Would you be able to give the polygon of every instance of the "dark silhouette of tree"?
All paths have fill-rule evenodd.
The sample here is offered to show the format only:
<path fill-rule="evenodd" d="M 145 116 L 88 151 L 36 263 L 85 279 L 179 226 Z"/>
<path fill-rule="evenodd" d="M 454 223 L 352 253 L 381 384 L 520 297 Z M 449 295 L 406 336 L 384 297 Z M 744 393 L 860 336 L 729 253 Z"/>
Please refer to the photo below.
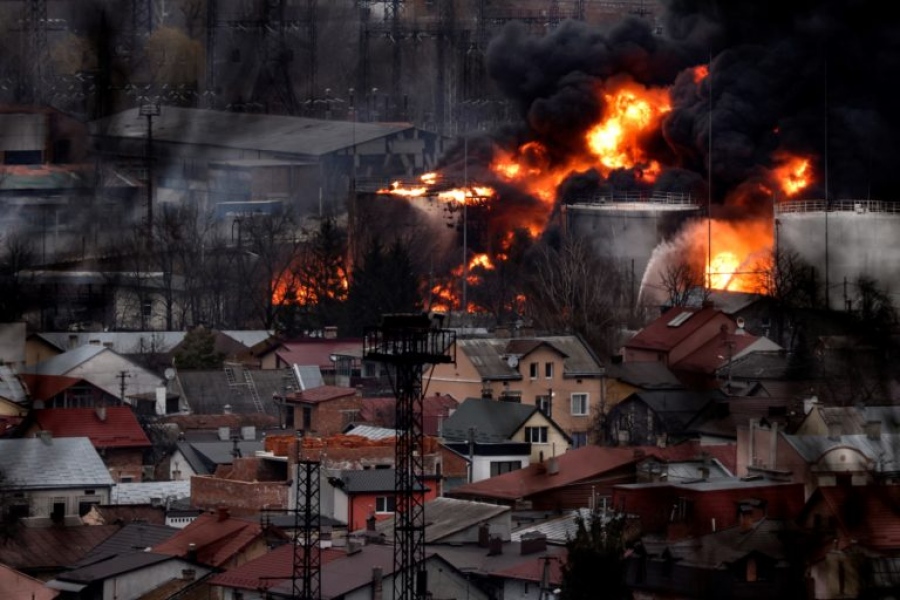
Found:
<path fill-rule="evenodd" d="M 174 365 L 180 369 L 214 369 L 223 367 L 224 354 L 215 350 L 215 334 L 206 328 L 198 327 L 187 333 L 184 339 L 174 354 Z"/>
<path fill-rule="evenodd" d="M 706 290 L 703 271 L 687 261 L 680 261 L 668 265 L 660 275 L 660 284 L 667 294 L 667 306 L 686 306 L 697 290 Z"/>
<path fill-rule="evenodd" d="M 26 279 L 23 272 L 36 264 L 37 258 L 36 252 L 30 240 L 23 236 L 13 236 L 5 237 L 2 242 L 2 254 L 0 254 L 0 320 L 7 322 L 21 319 L 30 304 L 25 288 Z"/>
<path fill-rule="evenodd" d="M 347 321 L 346 330 L 349 335 L 360 335 L 365 327 L 377 324 L 383 313 L 414 312 L 420 308 L 420 300 L 418 279 L 414 271 L 408 247 L 398 239 L 386 249 L 378 239 L 371 241 L 360 265 L 356 267 L 351 278 L 346 310 Z"/>
<path fill-rule="evenodd" d="M 562 580 L 560 600 L 594 600 L 601 597 L 607 600 L 617 600 L 629 597 L 625 581 L 626 520 L 624 516 L 616 515 L 605 515 L 599 512 L 594 512 L 587 518 L 576 517 L 576 531 L 566 542 L 567 558 L 562 567 Z"/>

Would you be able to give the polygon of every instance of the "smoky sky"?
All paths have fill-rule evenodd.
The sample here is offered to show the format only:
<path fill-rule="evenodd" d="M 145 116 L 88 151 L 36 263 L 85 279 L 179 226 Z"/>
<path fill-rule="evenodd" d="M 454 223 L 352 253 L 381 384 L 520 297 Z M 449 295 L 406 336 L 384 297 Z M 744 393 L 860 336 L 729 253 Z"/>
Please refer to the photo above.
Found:
<path fill-rule="evenodd" d="M 671 87 L 673 110 L 665 117 L 660 138 L 650 145 L 651 155 L 676 173 L 658 178 L 657 186 L 686 181 L 696 190 L 698 177 L 712 185 L 713 195 L 720 202 L 776 164 L 783 152 L 812 158 L 816 182 L 804 197 L 823 198 L 827 190 L 830 199 L 871 197 L 888 201 L 900 196 L 900 181 L 893 172 L 900 159 L 898 100 L 900 69 L 900 21 L 875 0 L 793 1 L 745 1 L 663 0 L 662 34 L 657 34 L 651 21 L 632 16 L 606 28 L 569 20 L 545 37 L 529 36 L 523 27 L 511 23 L 489 45 L 486 61 L 489 75 L 522 116 L 518 135 L 547 144 L 551 157 L 561 157 L 584 144 L 583 133 L 604 111 L 595 89 L 607 79 L 626 76 L 644 85 Z M 709 63 L 710 75 L 698 86 L 686 69 Z"/>

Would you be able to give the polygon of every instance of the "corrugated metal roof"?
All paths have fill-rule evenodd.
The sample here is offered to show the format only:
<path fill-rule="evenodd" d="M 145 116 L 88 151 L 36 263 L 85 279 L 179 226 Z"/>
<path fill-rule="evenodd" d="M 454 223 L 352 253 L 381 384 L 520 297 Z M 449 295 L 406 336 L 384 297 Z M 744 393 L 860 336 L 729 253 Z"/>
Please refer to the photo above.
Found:
<path fill-rule="evenodd" d="M 349 434 L 362 436 L 368 439 L 377 440 L 397 437 L 397 430 L 388 428 L 361 424 L 351 425 L 343 432 Z"/>
<path fill-rule="evenodd" d="M 171 560 L 180 560 L 169 555 L 143 551 L 139 552 L 132 551 L 127 553 L 112 557 L 98 563 L 92 564 L 58 575 L 56 580 L 86 584 L 103 580 Z"/>
<path fill-rule="evenodd" d="M 537 533 L 545 535 L 548 543 L 559 544 L 565 544 L 571 536 L 572 538 L 577 531 L 576 518 L 580 518 L 587 522 L 591 515 L 591 510 L 587 508 L 582 508 L 572 511 L 561 517 L 547 520 L 542 522 L 517 529 L 511 533 L 511 540 L 515 542 L 521 542 L 522 536 Z"/>
<path fill-rule="evenodd" d="M 35 334 L 63 351 L 89 344 L 109 347 L 118 353 L 125 354 L 166 353 L 171 351 L 184 340 L 185 332 L 159 332 L 48 332 Z"/>
<path fill-rule="evenodd" d="M 511 511 L 511 507 L 501 505 L 444 497 L 438 497 L 426 502 L 424 506 L 426 515 L 425 532 L 425 543 L 439 543 L 446 538 L 467 529 L 488 521 L 498 516 Z M 383 534 L 387 541 L 393 540 L 394 534 L 394 521 L 393 516 L 376 522 L 376 531 Z"/>
<path fill-rule="evenodd" d="M 298 156 L 320 156 L 413 129 L 410 123 L 366 123 L 351 121 L 321 120 L 287 116 L 205 110 L 166 106 L 153 121 L 153 137 L 158 141 L 229 148 L 248 149 Z M 90 123 L 89 128 L 93 135 L 144 139 L 146 135 L 146 119 L 139 115 L 139 108 L 133 108 Z"/>
<path fill-rule="evenodd" d="M 144 523 L 128 523 L 118 531 L 96 546 L 81 560 L 71 567 L 78 568 L 99 562 L 118 555 L 148 548 L 165 540 L 177 533 L 178 529 L 162 525 L 155 525 Z"/>
<path fill-rule="evenodd" d="M 111 350 L 101 345 L 91 345 L 82 346 L 68 351 L 36 364 L 30 367 L 23 368 L 23 373 L 31 373 L 45 375 L 65 375 L 80 365 L 95 357 L 103 352 Z"/>
<path fill-rule="evenodd" d="M 114 483 L 105 465 L 89 439 L 85 437 L 52 439 L 48 442 L 38 438 L 8 439 L 0 439 L 0 470 L 8 481 L 18 489 L 29 490 L 77 487 L 111 487 Z"/>

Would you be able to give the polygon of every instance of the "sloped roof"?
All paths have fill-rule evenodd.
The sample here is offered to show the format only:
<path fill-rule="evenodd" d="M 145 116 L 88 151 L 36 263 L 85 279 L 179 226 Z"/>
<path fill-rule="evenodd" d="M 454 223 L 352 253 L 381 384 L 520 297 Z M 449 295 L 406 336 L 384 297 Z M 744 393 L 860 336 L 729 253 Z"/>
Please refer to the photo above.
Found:
<path fill-rule="evenodd" d="M 657 555 L 667 548 L 669 552 L 683 564 L 708 569 L 718 569 L 740 560 L 753 552 L 762 554 L 777 561 L 787 558 L 787 552 L 782 541 L 784 532 L 788 526 L 784 521 L 766 518 L 757 522 L 749 529 L 743 530 L 738 526 L 690 539 L 674 542 L 653 544 L 645 543 L 646 548 Z"/>
<path fill-rule="evenodd" d="M 193 370 L 177 369 L 176 380 L 185 400 L 194 414 L 215 415 L 225 413 L 225 406 L 230 406 L 231 412 L 239 414 L 260 414 L 257 407 L 248 384 L 244 383 L 230 385 L 224 369 L 203 369 Z M 272 385 L 274 377 L 278 393 L 282 393 L 284 374 L 278 371 L 251 370 L 251 377 L 256 387 L 265 415 L 278 416 L 278 408 L 272 400 Z M 242 367 L 234 367 L 236 380 L 243 383 L 244 379 Z"/>
<path fill-rule="evenodd" d="M 395 429 L 362 424 L 351 424 L 346 427 L 343 433 L 362 436 L 368 439 L 377 440 L 397 437 L 398 431 Z"/>
<path fill-rule="evenodd" d="M 575 335 L 561 335 L 559 336 L 544 336 L 532 338 L 494 338 L 484 337 L 462 338 L 457 340 L 457 351 L 464 353 L 475 367 L 482 379 L 489 380 L 518 380 L 522 378 L 521 366 L 518 362 L 539 347 L 550 347 L 564 359 L 563 377 L 591 377 L 604 375 L 604 369 L 587 345 Z"/>
<path fill-rule="evenodd" d="M 175 528 L 162 525 L 156 525 L 141 523 L 130 523 L 123 526 L 117 531 L 98 544 L 80 560 L 72 565 L 72 568 L 79 568 L 102 561 L 118 555 L 146 549 L 167 539 L 179 531 Z"/>
<path fill-rule="evenodd" d="M 490 571 L 491 576 L 502 578 L 521 580 L 537 583 L 542 583 L 545 570 L 547 568 L 548 584 L 553 585 L 560 585 L 563 580 L 563 572 L 562 568 L 565 558 L 565 552 L 552 560 L 547 560 L 545 556 L 531 556 L 518 564 L 504 568 Z"/>
<path fill-rule="evenodd" d="M 60 489 L 74 487 L 109 487 L 114 483 L 105 465 L 89 439 L 85 437 L 55 438 L 48 442 L 38 438 L 8 439 L 0 439 L 0 469 L 9 484 L 23 490 Z"/>
<path fill-rule="evenodd" d="M 166 353 L 170 352 L 183 341 L 186 332 L 180 331 L 149 331 L 147 332 L 46 332 L 36 333 L 36 336 L 44 340 L 62 351 L 73 349 L 80 346 L 89 345 L 104 347 L 108 346 L 116 352 L 125 355 L 131 354 Z"/>
<path fill-rule="evenodd" d="M 33 401 L 44 401 L 49 399 L 77 384 L 84 381 L 83 379 L 59 375 L 39 375 L 31 373 L 26 373 L 21 375 L 22 380 L 28 388 L 30 394 Z"/>
<path fill-rule="evenodd" d="M 249 349 L 272 338 L 276 334 L 272 331 L 262 330 L 223 330 L 219 332 L 233 339 Z"/>
<path fill-rule="evenodd" d="M 749 354 L 756 350 L 772 351 L 778 349 L 777 345 L 767 338 L 743 334 L 730 333 L 725 335 L 717 335 L 670 367 L 674 370 L 700 373 L 711 375 L 720 369 L 726 369 L 729 362 L 745 353 Z"/>
<path fill-rule="evenodd" d="M 284 544 L 259 557 L 244 564 L 215 575 L 209 579 L 209 585 L 258 591 L 270 588 L 285 580 L 291 579 L 293 575 L 294 548 L 293 544 Z M 323 548 L 321 552 L 321 560 L 320 565 L 324 566 L 335 560 L 347 556 L 344 551 L 331 548 Z M 298 550 L 300 557 L 304 553 L 301 546 Z"/>
<path fill-rule="evenodd" d="M 51 589 L 45 586 L 43 581 L 30 577 L 7 566 L 0 563 L 0 597 L 9 599 L 52 600 L 59 595 L 59 591 Z"/>
<path fill-rule="evenodd" d="M 866 422 L 879 422 L 881 426 L 881 432 L 888 434 L 900 434 L 900 406 L 853 406 L 837 407 L 817 406 L 815 410 L 818 410 L 826 423 L 833 423 L 841 425 L 841 434 L 860 434 L 865 433 Z"/>
<path fill-rule="evenodd" d="M 424 503 L 426 517 L 425 528 L 425 543 L 440 543 L 445 539 L 455 534 L 488 521 L 498 516 L 511 511 L 510 507 L 495 504 L 445 497 L 438 497 Z M 394 518 L 392 516 L 376 522 L 376 531 L 384 535 L 386 541 L 391 542 L 394 538 Z"/>
<path fill-rule="evenodd" d="M 359 338 L 331 339 L 325 338 L 309 338 L 311 339 L 285 342 L 275 351 L 276 355 L 280 360 L 289 365 L 316 366 L 325 370 L 334 370 L 334 364 L 330 359 L 330 355 L 355 356 L 362 356 L 363 339 Z"/>
<path fill-rule="evenodd" d="M 859 452 L 877 465 L 880 460 L 884 460 L 883 469 L 887 471 L 900 471 L 900 465 L 896 461 L 896 457 L 900 457 L 900 434 L 887 434 L 883 433 L 873 439 L 864 434 L 846 435 L 835 437 L 830 437 L 826 435 L 814 436 L 784 435 L 784 439 L 798 452 L 803 459 L 809 463 L 817 462 L 826 452 L 841 447 L 853 449 Z"/>
<path fill-rule="evenodd" d="M 105 407 L 105 418 L 101 418 L 96 408 L 60 408 L 42 409 L 34 411 L 34 418 L 39 429 L 51 432 L 55 438 L 74 437 L 87 437 L 97 449 L 124 448 L 148 448 L 152 445 L 129 406 Z"/>
<path fill-rule="evenodd" d="M 203 513 L 175 535 L 152 548 L 153 552 L 183 557 L 187 556 L 190 543 L 196 544 L 197 563 L 219 568 L 245 548 L 262 534 L 260 523 L 231 517 L 220 520 L 217 514 Z"/>
<path fill-rule="evenodd" d="M 704 325 L 718 315 L 725 315 L 722 312 L 711 307 L 696 308 L 686 307 L 673 307 L 641 330 L 624 345 L 628 348 L 634 348 L 646 350 L 666 352 L 677 346 L 694 334 Z"/>
<path fill-rule="evenodd" d="M 729 366 L 730 373 L 733 378 L 747 380 L 790 380 L 795 370 L 791 363 L 791 355 L 782 349 L 773 351 L 756 351 L 737 358 Z"/>
<path fill-rule="evenodd" d="M 804 512 L 814 507 L 820 502 L 827 505 L 837 520 L 838 526 L 846 538 L 855 540 L 862 546 L 875 549 L 897 551 L 900 547 L 900 490 L 899 486 L 870 485 L 866 486 L 838 486 L 818 487 L 808 501 Z"/>
<path fill-rule="evenodd" d="M 234 441 L 214 441 L 212 442 L 177 442 L 177 448 L 197 474 L 213 474 L 219 465 L 233 465 L 234 457 L 233 453 L 235 446 Z M 265 449 L 264 441 L 254 440 L 238 440 L 237 447 L 243 457 L 253 457 L 257 451 L 261 451 Z"/>
<path fill-rule="evenodd" d="M 630 395 L 611 410 L 625 410 L 623 406 L 628 402 L 637 401 L 644 403 L 661 419 L 670 433 L 684 431 L 690 422 L 700 414 L 702 410 L 715 400 L 722 400 L 726 397 L 717 390 L 706 392 L 697 392 L 686 390 L 641 390 Z"/>
<path fill-rule="evenodd" d="M 766 298 L 764 295 L 755 293 L 720 290 L 706 290 L 702 288 L 695 288 L 688 296 L 687 305 L 694 308 L 701 308 L 704 302 L 712 302 L 714 307 L 729 315 L 733 315 L 749 307 L 756 302 Z"/>
<path fill-rule="evenodd" d="M 539 412 L 537 406 L 517 403 L 477 398 L 469 398 L 464 401 L 451 416 L 444 421 L 442 435 L 448 441 L 468 441 L 470 428 L 474 428 L 475 440 L 480 443 L 506 442 L 534 413 Z"/>
<path fill-rule="evenodd" d="M 395 479 L 396 475 L 394 469 L 366 469 L 364 470 L 345 470 L 341 472 L 341 479 L 343 482 L 343 488 L 348 494 L 359 493 L 368 493 L 389 492 L 393 493 L 395 490 Z"/>
<path fill-rule="evenodd" d="M 172 555 L 143 551 L 133 551 L 112 556 L 98 562 L 88 564 L 59 575 L 55 578 L 59 581 L 87 584 L 103 580 L 167 561 L 176 560 Z"/>
<path fill-rule="evenodd" d="M 423 434 L 427 435 L 436 436 L 440 434 L 444 423 L 452 411 L 456 410 L 460 403 L 450 395 L 435 395 L 424 396 L 422 403 Z M 358 417 L 359 421 L 373 425 L 380 425 L 393 424 L 395 417 L 396 399 L 392 397 L 362 398 L 362 404 Z"/>
<path fill-rule="evenodd" d="M 368 123 L 252 113 L 239 113 L 167 106 L 153 121 L 153 137 L 159 141 L 229 148 L 248 149 L 291 155 L 320 156 L 414 128 L 410 123 Z M 144 139 L 146 132 L 145 119 L 139 115 L 139 108 L 132 108 L 88 124 L 92 135 Z"/>
<path fill-rule="evenodd" d="M 288 402 L 313 404 L 317 404 L 348 397 L 355 396 L 357 392 L 356 388 L 327 385 L 317 387 L 308 389 L 285 396 Z"/>
<path fill-rule="evenodd" d="M 574 536 L 577 530 L 577 522 L 579 518 L 587 523 L 591 516 L 591 510 L 587 507 L 567 512 L 562 516 L 546 520 L 518 528 L 511 533 L 511 541 L 521 542 L 522 536 L 538 533 L 545 536 L 548 543 L 565 544 L 567 540 Z"/>
<path fill-rule="evenodd" d="M 77 563 L 95 547 L 121 528 L 119 525 L 98 525 L 94 526 L 51 527 L 24 527 L 19 529 L 16 536 L 0 542 L 0 563 L 21 570 L 33 572 L 45 570 L 57 570 Z"/>
<path fill-rule="evenodd" d="M 631 362 L 612 365 L 608 366 L 608 375 L 630 385 L 646 390 L 659 389 L 682 389 L 683 385 L 663 362 L 655 361 L 648 361 L 644 362 Z"/>
<path fill-rule="evenodd" d="M 111 350 L 101 345 L 84 345 L 65 352 L 29 367 L 24 368 L 22 372 L 43 375 L 65 375 L 77 367 L 100 354 Z"/>
<path fill-rule="evenodd" d="M 732 473 L 736 467 L 736 445 L 727 444 L 704 446 L 691 442 L 663 448 L 657 447 L 616 447 L 586 446 L 568 451 L 556 457 L 559 472 L 548 475 L 545 463 L 533 463 L 524 468 L 476 482 L 457 486 L 447 494 L 452 497 L 489 498 L 504 501 L 516 500 L 551 490 L 561 488 L 600 476 L 611 471 L 654 457 L 662 461 L 675 461 L 701 457 L 705 454 L 717 459 Z"/>

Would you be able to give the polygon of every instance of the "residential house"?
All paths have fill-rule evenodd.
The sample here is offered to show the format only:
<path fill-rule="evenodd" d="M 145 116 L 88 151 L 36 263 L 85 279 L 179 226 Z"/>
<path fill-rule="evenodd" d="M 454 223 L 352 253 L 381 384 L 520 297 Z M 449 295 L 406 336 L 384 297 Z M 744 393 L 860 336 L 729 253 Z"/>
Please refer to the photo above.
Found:
<path fill-rule="evenodd" d="M 509 566 L 496 569 L 488 572 L 488 576 L 497 582 L 501 598 L 515 598 L 519 600 L 542 600 L 556 596 L 563 583 L 563 566 L 566 560 L 566 552 L 551 556 L 546 554 L 546 541 L 538 536 L 522 541 L 520 546 L 522 555 L 531 555 L 528 560 Z"/>
<path fill-rule="evenodd" d="M 93 504 L 108 504 L 114 482 L 96 449 L 87 437 L 55 438 L 46 432 L 37 438 L 0 439 L 0 472 L 4 477 L 4 486 L 10 499 L 5 509 L 8 516 L 25 520 L 31 525 L 40 526 L 55 524 L 80 524 L 80 517 L 88 512 Z"/>
<path fill-rule="evenodd" d="M 0 597 L 12 599 L 20 598 L 34 600 L 54 600 L 59 595 L 59 591 L 46 587 L 43 581 L 33 578 L 6 565 L 0 563 Z"/>
<path fill-rule="evenodd" d="M 422 430 L 425 435 L 436 436 L 440 437 L 443 423 L 459 407 L 459 402 L 451 396 L 446 394 L 430 394 L 423 397 L 422 402 Z M 395 427 L 396 398 L 391 397 L 364 397 L 358 417 L 358 422 L 389 428 Z"/>
<path fill-rule="evenodd" d="M 39 375 L 62 376 L 84 380 L 108 394 L 132 405 L 138 414 L 160 415 L 165 413 L 165 403 L 161 406 L 155 401 L 135 400 L 139 397 L 157 398 L 158 390 L 164 389 L 164 379 L 102 345 L 86 345 L 68 351 L 26 368 L 23 372 L 27 374 Z"/>
<path fill-rule="evenodd" d="M 317 367 L 326 381 L 331 385 L 343 387 L 353 387 L 377 379 L 381 369 L 378 363 L 362 360 L 363 340 L 359 338 L 337 338 L 334 328 L 326 328 L 325 337 L 307 338 L 283 342 L 269 347 L 259 357 L 262 369 L 282 370 L 291 368 L 295 365 Z"/>
<path fill-rule="evenodd" d="M 284 424 L 284 415 L 279 400 L 287 381 L 291 381 L 290 375 L 286 372 L 251 369 L 236 363 L 227 363 L 220 369 L 200 369 L 194 370 L 176 369 L 168 388 L 171 393 L 182 398 L 183 403 L 193 414 L 206 415 L 238 414 L 243 415 L 265 415 L 273 418 L 276 423 Z"/>
<path fill-rule="evenodd" d="M 810 365 L 803 364 L 802 358 L 782 350 L 774 351 L 756 351 L 745 354 L 720 367 L 717 376 L 718 380 L 725 383 L 721 388 L 727 395 L 744 396 L 765 396 L 790 400 L 804 400 L 814 393 L 815 384 L 810 375 Z"/>
<path fill-rule="evenodd" d="M 531 461 L 532 444 L 524 442 L 512 442 L 480 443 L 473 440 L 469 442 L 448 442 L 442 445 L 463 459 L 467 466 L 467 473 L 464 481 L 455 482 L 444 489 L 448 491 L 456 485 L 478 481 L 528 466 Z"/>
<path fill-rule="evenodd" d="M 30 403 L 27 392 L 20 379 L 9 366 L 0 365 L 0 437 L 12 434 L 19 428 L 28 412 Z"/>
<path fill-rule="evenodd" d="M 233 435 L 231 428 L 221 428 L 218 433 L 219 439 L 215 441 L 176 441 L 176 448 L 169 460 L 169 479 L 176 481 L 188 481 L 195 475 L 213 475 L 219 467 L 231 465 L 237 457 L 252 457 L 258 452 L 264 450 L 264 442 L 257 438 L 256 430 L 253 426 L 241 427 L 239 435 Z"/>
<path fill-rule="evenodd" d="M 128 598 L 141 598 L 174 579 L 183 583 L 182 589 L 211 572 L 212 568 L 197 564 L 188 559 L 145 550 L 128 552 L 91 564 L 76 568 L 60 574 L 47 583 L 48 587 L 64 591 L 66 598 L 90 600 L 116 600 Z"/>
<path fill-rule="evenodd" d="M 774 519 L 790 519 L 798 515 L 804 504 L 803 484 L 759 479 L 748 480 L 731 477 L 717 478 L 699 477 L 693 481 L 673 482 L 664 481 L 615 485 L 610 503 L 615 511 L 639 517 L 643 534 L 658 534 L 670 539 L 694 537 L 738 526 L 745 520 Z"/>
<path fill-rule="evenodd" d="M 435 365 L 429 371 L 430 387 L 438 394 L 447 394 L 458 399 L 475 397 L 509 400 L 539 407 L 549 417 L 553 418 L 578 447 L 590 441 L 596 420 L 606 407 L 605 384 L 606 370 L 582 338 L 572 335 L 519 338 L 499 337 L 457 338 L 455 352 L 457 362 Z"/>
<path fill-rule="evenodd" d="M 571 445 L 571 440 L 557 423 L 536 406 L 532 405 L 478 398 L 470 398 L 465 400 L 445 422 L 442 430 L 444 439 L 449 442 L 490 444 L 516 442 L 531 444 L 530 461 L 535 462 L 566 452 Z"/>
<path fill-rule="evenodd" d="M 808 597 L 818 599 L 869 598 L 889 598 L 895 595 L 900 584 L 897 568 L 900 564 L 900 485 L 874 485 L 860 486 L 838 485 L 819 488 L 811 495 L 797 520 L 801 530 L 799 547 L 806 549 L 807 571 L 810 582 Z"/>
<path fill-rule="evenodd" d="M 827 436 L 868 434 L 878 432 L 886 434 L 900 434 L 900 406 L 893 405 L 885 406 L 854 405 L 850 406 L 825 406 L 811 399 L 805 406 L 806 411 L 804 419 L 792 433 L 799 435 Z"/>
<path fill-rule="evenodd" d="M 804 598 L 802 555 L 798 555 L 785 537 L 790 528 L 788 520 L 766 518 L 754 522 L 748 521 L 740 525 L 711 532 L 695 538 L 675 540 L 645 536 L 626 560 L 626 583 L 635 598 L 690 598 L 699 600 L 725 598 Z"/>
<path fill-rule="evenodd" d="M 333 489 L 333 512 L 329 516 L 347 523 L 349 532 L 365 528 L 367 519 L 383 520 L 394 515 L 397 503 L 396 473 L 394 469 L 370 469 L 362 470 L 343 471 L 327 478 L 328 483 Z M 421 482 L 421 487 L 417 484 L 415 492 L 419 494 L 423 503 L 440 496 L 440 482 L 434 475 L 430 476 L 425 475 Z"/>
<path fill-rule="evenodd" d="M 20 379 L 26 385 L 34 408 L 92 408 L 104 406 L 117 406 L 125 404 L 118 395 L 114 395 L 92 383 L 82 378 L 53 375 L 31 374 L 27 373 L 20 375 Z"/>
<path fill-rule="evenodd" d="M 692 436 L 698 436 L 701 442 L 706 444 L 723 443 L 736 443 L 738 438 L 738 430 L 742 428 L 747 429 L 752 423 L 763 424 L 767 427 L 776 426 L 780 431 L 794 432 L 803 417 L 799 402 L 789 399 L 764 396 L 731 396 L 713 402 L 706 406 L 690 424 L 687 433 Z"/>
<path fill-rule="evenodd" d="M 663 445 L 675 443 L 693 437 L 690 428 L 691 424 L 713 401 L 725 398 L 719 391 L 701 392 L 694 392 L 686 390 L 653 390 L 636 392 L 623 400 L 610 410 L 605 420 L 606 439 L 611 443 L 622 445 Z"/>
<path fill-rule="evenodd" d="M 447 494 L 452 497 L 522 507 L 529 507 L 541 511 L 562 511 L 594 506 L 599 507 L 611 500 L 614 485 L 637 482 L 639 466 L 651 457 L 664 462 L 692 459 L 716 458 L 733 473 L 735 447 L 731 445 L 701 446 L 693 442 L 663 448 L 655 447 L 611 447 L 589 446 L 572 450 L 539 463 L 532 463 L 528 467 L 455 488 Z"/>
<path fill-rule="evenodd" d="M 228 570 L 266 554 L 271 543 L 282 543 L 288 539 L 276 531 L 265 528 L 257 521 L 232 517 L 226 508 L 214 512 L 204 513 L 193 522 L 166 540 L 151 547 L 151 552 L 185 558 L 196 564 L 220 570 Z"/>
<path fill-rule="evenodd" d="M 205 510 L 224 508 L 236 516 L 246 516 L 257 515 L 266 510 L 286 510 L 292 507 L 293 494 L 295 487 L 290 482 L 298 480 L 292 471 L 294 463 L 290 456 L 251 455 L 246 457 L 235 457 L 230 465 L 220 465 L 212 476 L 195 476 L 191 478 L 191 506 Z"/>
<path fill-rule="evenodd" d="M 96 345 L 108 347 L 118 354 L 154 371 L 160 371 L 171 364 L 172 351 L 184 340 L 185 331 L 59 331 L 57 332 L 35 332 L 26 339 L 27 365 L 33 365 L 67 351 L 86 345 Z"/>
<path fill-rule="evenodd" d="M 54 438 L 87 437 L 100 455 L 114 481 L 126 483 L 143 481 L 144 473 L 144 454 L 151 449 L 152 444 L 139 423 L 130 406 L 102 406 L 95 408 L 54 408 L 34 410 L 34 423 L 28 428 L 27 436 L 40 436 L 42 432 L 48 432 Z"/>
<path fill-rule="evenodd" d="M 357 420 L 362 404 L 362 399 L 355 388 L 347 388 L 324 385 L 286 395 L 285 402 L 287 409 L 286 427 L 314 436 L 328 436 L 342 432 L 347 425 Z"/>
<path fill-rule="evenodd" d="M 664 363 L 643 361 L 639 362 L 619 362 L 611 364 L 607 367 L 607 382 L 606 386 L 607 406 L 607 411 L 633 393 L 640 391 L 671 390 L 681 390 L 685 387 Z"/>

